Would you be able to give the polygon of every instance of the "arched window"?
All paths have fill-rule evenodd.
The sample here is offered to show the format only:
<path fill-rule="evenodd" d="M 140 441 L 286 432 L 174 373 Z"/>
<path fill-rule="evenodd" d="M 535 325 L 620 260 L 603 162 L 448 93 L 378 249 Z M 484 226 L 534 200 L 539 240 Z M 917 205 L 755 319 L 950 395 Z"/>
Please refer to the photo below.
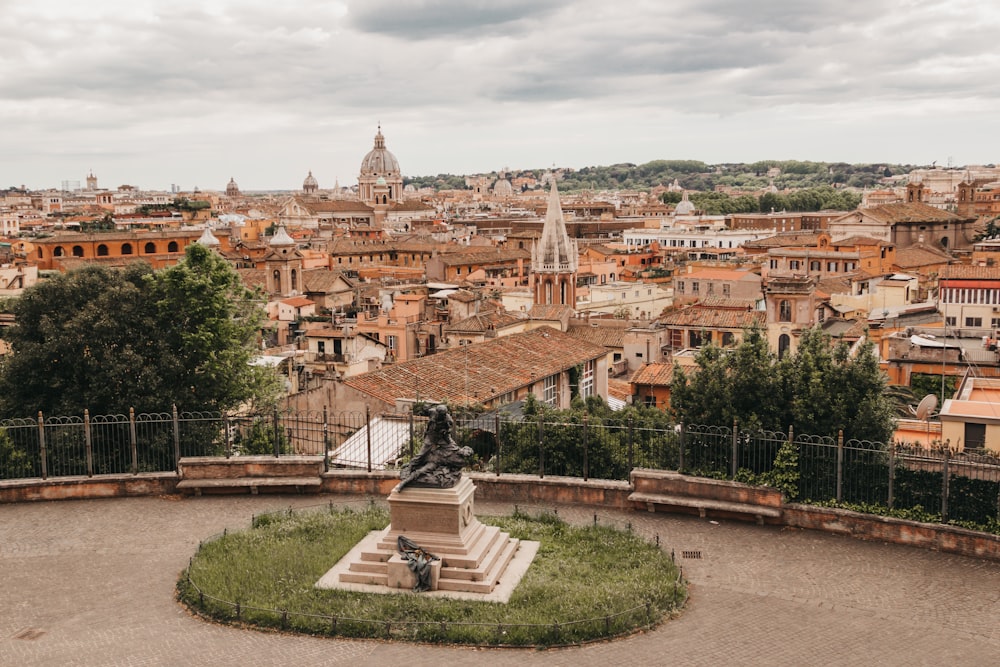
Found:
<path fill-rule="evenodd" d="M 174 253 L 178 252 L 178 245 L 176 241 L 171 241 L 168 245 L 168 253 Z"/>
<path fill-rule="evenodd" d="M 290 288 L 294 291 L 298 290 L 297 281 L 297 272 L 293 269 L 290 273 L 290 281 L 291 283 Z"/>
<path fill-rule="evenodd" d="M 75 257 L 84 257 L 84 250 L 82 246 L 76 245 L 72 249 L 72 255 Z"/>
<path fill-rule="evenodd" d="M 281 291 L 281 278 L 279 270 L 274 270 L 272 275 L 273 279 L 273 291 L 280 293 Z"/>
<path fill-rule="evenodd" d="M 133 249 L 131 243 L 123 243 L 121 247 L 121 255 L 129 255 L 133 254 Z"/>
<path fill-rule="evenodd" d="M 156 254 L 156 248 L 155 243 L 151 242 L 147 242 L 144 247 L 143 253 L 148 254 Z"/>
<path fill-rule="evenodd" d="M 56 246 L 53 250 L 53 257 L 60 257 L 64 256 L 64 250 L 62 246 Z"/>
<path fill-rule="evenodd" d="M 778 358 L 782 359 L 789 349 L 790 345 L 790 338 L 788 334 L 783 334 L 779 336 L 778 345 Z"/>
<path fill-rule="evenodd" d="M 43 258 L 44 257 L 44 253 L 42 248 L 40 246 L 37 250 L 37 255 L 39 258 Z"/>
<path fill-rule="evenodd" d="M 778 320 L 782 322 L 792 322 L 792 310 L 790 301 L 786 300 L 781 300 L 779 303 L 779 313 Z"/>
<path fill-rule="evenodd" d="M 97 248 L 97 256 L 108 256 L 108 247 L 104 244 L 100 244 Z"/>

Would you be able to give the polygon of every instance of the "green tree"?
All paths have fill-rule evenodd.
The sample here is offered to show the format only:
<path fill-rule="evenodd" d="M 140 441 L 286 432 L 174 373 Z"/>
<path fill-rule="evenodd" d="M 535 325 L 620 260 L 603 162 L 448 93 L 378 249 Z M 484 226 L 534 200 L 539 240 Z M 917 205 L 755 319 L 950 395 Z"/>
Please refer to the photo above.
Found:
<path fill-rule="evenodd" d="M 0 367 L 0 413 L 10 417 L 31 415 L 40 410 L 48 414 L 81 414 L 86 407 L 94 414 L 125 413 L 130 406 L 141 412 L 170 410 L 172 404 L 183 410 L 227 410 L 248 402 L 274 400 L 278 381 L 272 370 L 250 366 L 262 313 L 226 260 L 201 245 L 191 244 L 182 263 L 156 273 L 145 263 L 133 263 L 121 271 L 93 265 L 55 277 L 28 289 L 14 305 L 16 323 L 5 335 L 13 350 Z"/>
<path fill-rule="evenodd" d="M 742 343 L 733 350 L 725 351 L 711 345 L 702 348 L 696 357 L 697 370 L 691 375 L 677 368 L 671 388 L 671 408 L 678 421 L 690 424 L 730 426 L 735 418 L 743 429 L 782 431 L 793 425 L 796 433 L 835 436 L 841 428 L 847 438 L 885 442 L 891 437 L 894 426 L 892 403 L 886 393 L 886 378 L 880 369 L 871 342 L 862 343 L 855 351 L 844 341 L 833 344 L 828 334 L 816 327 L 804 332 L 795 353 L 777 362 L 769 349 L 763 331 L 759 329 L 748 329 Z"/>

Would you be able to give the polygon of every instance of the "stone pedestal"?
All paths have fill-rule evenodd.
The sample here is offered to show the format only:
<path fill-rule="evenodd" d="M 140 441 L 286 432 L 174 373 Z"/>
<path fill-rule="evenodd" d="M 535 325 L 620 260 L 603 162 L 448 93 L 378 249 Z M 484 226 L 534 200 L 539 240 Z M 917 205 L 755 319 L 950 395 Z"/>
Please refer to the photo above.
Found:
<path fill-rule="evenodd" d="M 388 499 L 391 523 L 374 541 L 353 556 L 348 566 L 337 575 L 340 582 L 413 589 L 413 575 L 397 552 L 397 539 L 401 534 L 441 560 L 432 564 L 432 588 L 441 591 L 455 591 L 487 594 L 493 591 L 518 549 L 520 543 L 496 527 L 481 525 L 474 513 L 475 484 L 464 476 L 457 485 L 449 489 L 409 487 L 391 493 Z"/>

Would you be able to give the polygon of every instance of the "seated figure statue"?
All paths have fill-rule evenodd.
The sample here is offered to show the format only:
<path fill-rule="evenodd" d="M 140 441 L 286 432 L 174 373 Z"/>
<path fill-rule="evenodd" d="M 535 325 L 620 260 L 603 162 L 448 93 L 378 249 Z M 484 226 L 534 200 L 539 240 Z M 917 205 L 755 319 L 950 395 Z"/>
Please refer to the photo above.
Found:
<path fill-rule="evenodd" d="M 401 471 L 401 480 L 395 488 L 397 492 L 408 486 L 432 488 L 452 488 L 461 479 L 461 470 L 472 451 L 469 447 L 459 447 L 452 437 L 454 421 L 445 405 L 436 405 L 429 410 L 429 419 L 422 449 Z"/>

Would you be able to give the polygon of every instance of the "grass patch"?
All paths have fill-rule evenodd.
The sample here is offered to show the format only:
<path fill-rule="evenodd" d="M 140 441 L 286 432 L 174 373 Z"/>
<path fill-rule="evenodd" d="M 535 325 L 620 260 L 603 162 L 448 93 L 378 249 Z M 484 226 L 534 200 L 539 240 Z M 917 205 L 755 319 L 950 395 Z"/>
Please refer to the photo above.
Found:
<path fill-rule="evenodd" d="M 573 527 L 552 516 L 532 517 L 520 514 L 486 520 L 518 538 L 540 542 L 539 553 L 507 604 L 434 598 L 413 594 L 375 594 L 314 589 L 315 582 L 369 532 L 389 525 L 388 512 L 375 506 L 363 510 L 339 509 L 257 517 L 252 529 L 228 534 L 202 545 L 178 583 L 179 598 L 196 611 L 217 620 L 317 634 L 367 638 L 378 637 L 415 641 L 493 645 L 544 646 L 582 642 L 621 635 L 654 625 L 682 606 L 687 594 L 670 557 L 659 548 L 630 533 L 605 526 Z"/>

